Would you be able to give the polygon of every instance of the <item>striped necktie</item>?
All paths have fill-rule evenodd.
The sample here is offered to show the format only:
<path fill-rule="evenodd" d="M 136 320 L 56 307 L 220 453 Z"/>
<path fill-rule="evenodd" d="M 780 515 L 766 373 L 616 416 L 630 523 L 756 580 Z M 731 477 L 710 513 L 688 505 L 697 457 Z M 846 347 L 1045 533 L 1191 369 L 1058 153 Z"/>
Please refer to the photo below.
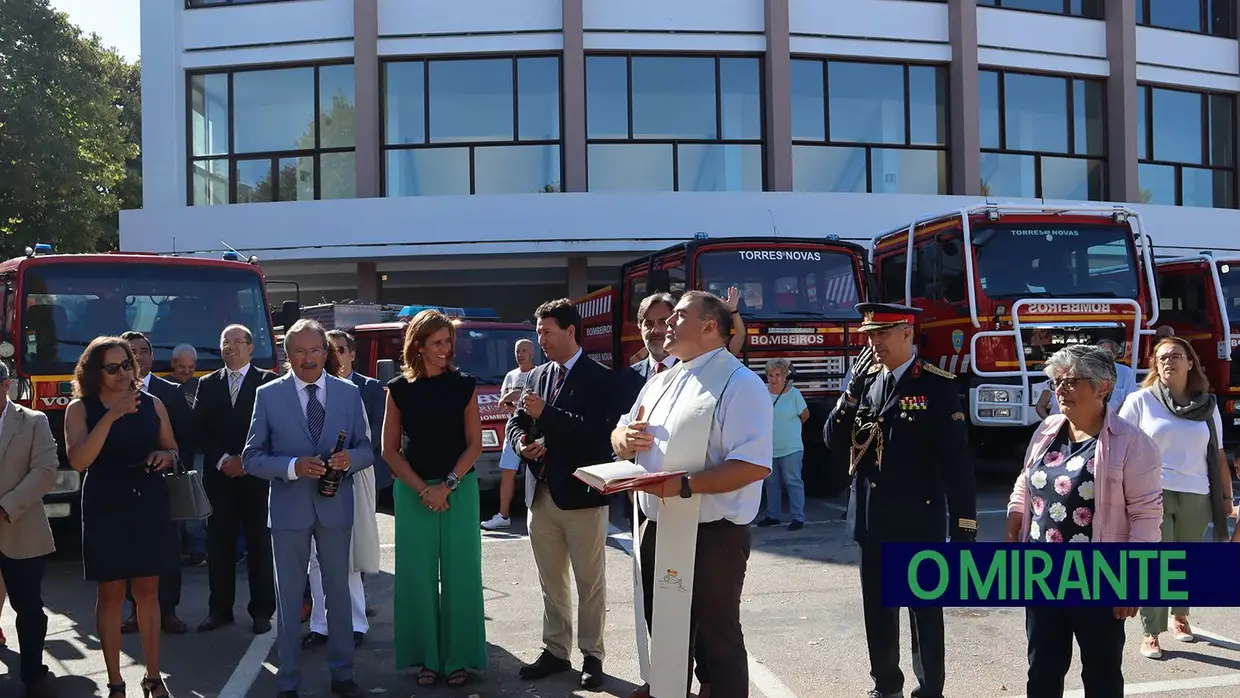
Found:
<path fill-rule="evenodd" d="M 238 371 L 232 371 L 229 375 L 229 391 L 231 404 L 235 406 L 242 381 L 242 374 Z"/>
<path fill-rule="evenodd" d="M 552 389 L 551 396 L 547 403 L 554 403 L 559 393 L 563 386 L 568 371 L 564 367 L 557 364 L 556 367 L 556 381 Z"/>
<path fill-rule="evenodd" d="M 315 384 L 310 384 L 305 387 L 307 394 L 306 417 L 312 442 L 317 446 L 320 440 L 325 422 L 325 408 L 317 397 L 319 386 Z"/>

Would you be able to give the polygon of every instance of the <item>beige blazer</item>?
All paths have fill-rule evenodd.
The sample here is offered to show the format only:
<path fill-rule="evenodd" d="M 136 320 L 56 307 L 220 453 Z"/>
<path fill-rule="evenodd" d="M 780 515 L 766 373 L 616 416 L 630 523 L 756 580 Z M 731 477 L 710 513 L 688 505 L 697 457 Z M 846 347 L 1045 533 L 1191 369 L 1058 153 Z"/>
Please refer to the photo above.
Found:
<path fill-rule="evenodd" d="M 56 444 L 46 415 L 20 406 L 10 401 L 7 405 L 0 431 L 0 509 L 0 552 L 12 559 L 25 559 L 49 554 L 55 551 L 54 539 L 41 499 L 55 487 L 59 463 Z"/>

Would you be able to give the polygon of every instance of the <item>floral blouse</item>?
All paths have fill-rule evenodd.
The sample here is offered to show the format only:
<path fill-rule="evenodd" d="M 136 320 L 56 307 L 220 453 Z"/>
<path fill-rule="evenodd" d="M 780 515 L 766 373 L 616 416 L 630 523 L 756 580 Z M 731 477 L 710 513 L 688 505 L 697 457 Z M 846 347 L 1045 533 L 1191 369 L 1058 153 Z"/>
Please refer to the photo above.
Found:
<path fill-rule="evenodd" d="M 1032 514 L 1029 532 L 1029 540 L 1049 543 L 1074 542 L 1089 542 L 1092 537 L 1092 522 L 1095 509 L 1094 486 L 1094 458 L 1098 443 L 1096 437 L 1080 442 L 1070 441 L 1069 426 L 1065 424 L 1042 459 L 1033 467 L 1029 480 L 1032 491 L 1031 505 Z"/>

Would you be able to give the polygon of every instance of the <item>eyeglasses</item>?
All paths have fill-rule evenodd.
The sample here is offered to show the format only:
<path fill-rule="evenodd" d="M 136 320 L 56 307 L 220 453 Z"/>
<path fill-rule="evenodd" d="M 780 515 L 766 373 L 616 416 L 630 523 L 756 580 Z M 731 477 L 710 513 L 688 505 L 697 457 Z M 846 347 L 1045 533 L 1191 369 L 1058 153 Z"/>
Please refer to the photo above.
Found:
<path fill-rule="evenodd" d="M 131 371 L 133 368 L 133 361 L 128 359 L 118 363 L 112 363 L 104 364 L 101 368 L 109 375 L 115 375 L 121 371 Z"/>
<path fill-rule="evenodd" d="M 1051 389 L 1057 391 L 1061 389 L 1072 391 L 1076 389 L 1079 382 L 1087 379 L 1083 379 L 1078 377 L 1067 377 L 1059 379 L 1052 379 L 1048 382 Z"/>
<path fill-rule="evenodd" d="M 1177 363 L 1182 360 L 1186 359 L 1186 354 L 1176 352 L 1157 356 L 1156 359 L 1157 362 L 1163 364 Z"/>

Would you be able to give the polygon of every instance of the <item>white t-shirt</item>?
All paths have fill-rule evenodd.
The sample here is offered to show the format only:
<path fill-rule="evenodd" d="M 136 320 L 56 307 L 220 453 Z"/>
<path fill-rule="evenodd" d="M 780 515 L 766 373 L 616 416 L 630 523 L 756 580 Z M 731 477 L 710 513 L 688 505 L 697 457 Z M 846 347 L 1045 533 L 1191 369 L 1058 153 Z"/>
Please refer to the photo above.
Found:
<path fill-rule="evenodd" d="M 1119 416 L 1137 426 L 1155 441 L 1162 455 L 1162 483 L 1165 490 L 1196 494 L 1210 494 L 1206 458 L 1209 445 L 1209 427 L 1204 423 L 1177 417 L 1168 410 L 1151 390 L 1146 388 L 1129 395 L 1119 411 Z M 1216 432 L 1221 437 L 1223 424 L 1217 406 L 1212 417 Z"/>
<path fill-rule="evenodd" d="M 524 371 L 519 367 L 508 372 L 502 382 L 500 393 L 501 396 L 515 389 L 524 389 L 529 374 L 532 370 L 528 371 Z"/>

